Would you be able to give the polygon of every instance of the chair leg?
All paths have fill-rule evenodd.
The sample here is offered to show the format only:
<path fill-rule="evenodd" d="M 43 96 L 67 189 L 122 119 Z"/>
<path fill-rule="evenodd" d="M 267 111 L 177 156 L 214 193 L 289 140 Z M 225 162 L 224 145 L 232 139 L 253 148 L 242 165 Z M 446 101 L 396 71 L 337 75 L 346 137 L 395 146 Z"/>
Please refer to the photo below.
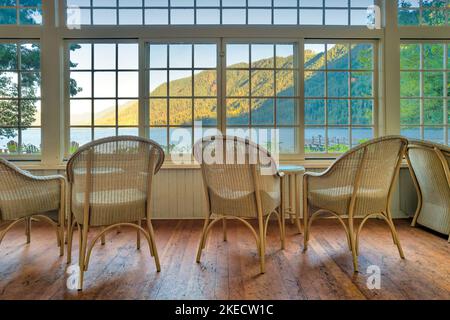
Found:
<path fill-rule="evenodd" d="M 83 225 L 80 231 L 80 239 L 79 260 L 79 282 L 78 289 L 79 291 L 83 290 L 83 286 L 84 276 L 86 265 L 86 252 L 87 248 L 88 232 L 88 227 L 87 225 Z"/>
<path fill-rule="evenodd" d="M 349 219 L 348 224 L 349 222 L 349 236 L 350 240 L 351 250 L 353 261 L 354 271 L 355 273 L 359 272 L 358 269 L 358 260 L 356 246 L 356 242 L 354 228 L 354 223 L 353 219 Z"/>
<path fill-rule="evenodd" d="M 160 272 L 161 270 L 159 258 L 157 250 L 155 237 L 153 227 L 150 219 L 147 219 L 147 225 L 150 238 L 155 261 L 157 272 Z"/>
<path fill-rule="evenodd" d="M 259 231 L 260 257 L 260 273 L 263 274 L 265 273 L 265 244 L 264 227 L 263 223 L 260 222 L 259 225 Z"/>
<path fill-rule="evenodd" d="M 71 224 L 68 224 L 67 239 L 67 264 L 69 264 L 71 263 L 72 253 L 72 249 L 73 237 L 74 227 L 73 223 L 69 223 Z"/>
<path fill-rule="evenodd" d="M 25 220 L 25 224 L 26 224 L 25 228 L 25 232 L 27 239 L 27 243 L 28 245 L 31 241 L 31 217 L 27 217 Z"/>
<path fill-rule="evenodd" d="M 59 241 L 60 255 L 61 257 L 64 256 L 64 245 L 65 247 L 64 240 L 64 236 L 65 238 L 64 231 L 64 226 L 62 225 L 58 225 L 57 228 L 58 228 L 59 236 Z"/>
<path fill-rule="evenodd" d="M 106 235 L 104 234 L 102 234 L 101 239 L 101 244 L 102 246 L 105 245 L 106 241 Z M 103 226 L 101 229 L 101 232 L 103 232 L 105 228 Z"/>
<path fill-rule="evenodd" d="M 203 228 L 201 237 L 197 253 L 196 262 L 199 263 L 200 261 L 202 250 L 204 249 L 205 245 L 205 243 L 206 231 L 209 225 L 209 218 L 206 218 L 204 222 L 204 226 Z"/>
<path fill-rule="evenodd" d="M 222 222 L 223 228 L 223 241 L 226 242 L 227 240 L 227 219 L 225 218 L 222 220 L 223 224 Z"/>
<path fill-rule="evenodd" d="M 278 218 L 280 233 L 281 246 L 281 250 L 284 250 L 285 248 L 285 218 L 283 213 L 279 215 Z M 279 208 L 280 212 L 284 212 L 283 209 Z"/>
<path fill-rule="evenodd" d="M 64 256 L 65 236 L 65 216 L 64 207 L 60 209 L 59 216 L 59 222 L 57 227 L 59 232 L 59 237 L 60 255 L 61 257 Z"/>
<path fill-rule="evenodd" d="M 303 215 L 304 231 L 303 229 L 304 235 L 304 251 L 306 251 L 308 247 L 309 233 L 309 225 L 308 227 L 309 221 L 309 212 L 307 196 L 307 184 L 305 180 L 303 182 L 302 196 L 303 200 Z"/>
<path fill-rule="evenodd" d="M 137 231 L 137 235 L 136 244 L 137 250 L 140 250 L 141 244 L 141 236 L 139 228 Z M 138 226 L 141 226 L 141 221 L 140 219 L 137 223 Z M 152 245 L 151 247 L 153 247 Z M 152 255 L 153 257 L 153 254 Z"/>
<path fill-rule="evenodd" d="M 392 235 L 394 240 L 394 242 L 397 246 L 399 253 L 400 257 L 403 259 L 405 259 L 404 253 L 401 245 L 400 242 L 397 231 L 396 230 L 390 211 L 388 209 L 387 214 L 387 221 L 389 226 L 391 230 Z"/>

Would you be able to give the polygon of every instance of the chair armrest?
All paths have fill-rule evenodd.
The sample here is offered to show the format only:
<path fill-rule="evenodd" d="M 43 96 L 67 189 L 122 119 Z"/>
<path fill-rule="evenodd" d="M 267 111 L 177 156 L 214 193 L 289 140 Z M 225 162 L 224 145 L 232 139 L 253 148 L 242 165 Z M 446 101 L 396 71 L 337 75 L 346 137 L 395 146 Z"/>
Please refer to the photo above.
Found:
<path fill-rule="evenodd" d="M 65 183 L 67 178 L 62 175 L 58 175 L 38 176 L 34 175 L 27 171 L 21 169 L 15 165 L 5 160 L 1 159 L 0 160 L 0 164 L 1 164 L 7 167 L 18 175 L 28 179 L 32 181 L 48 181 L 59 180 L 63 183 Z"/>
<path fill-rule="evenodd" d="M 345 163 L 342 163 L 342 158 L 338 158 L 329 168 L 322 172 L 306 172 L 303 178 L 304 178 L 303 182 L 306 187 L 308 192 L 314 190 L 318 190 L 326 188 L 336 188 L 348 186 L 350 182 L 345 179 L 341 178 L 348 175 L 342 173 L 346 168 Z"/>

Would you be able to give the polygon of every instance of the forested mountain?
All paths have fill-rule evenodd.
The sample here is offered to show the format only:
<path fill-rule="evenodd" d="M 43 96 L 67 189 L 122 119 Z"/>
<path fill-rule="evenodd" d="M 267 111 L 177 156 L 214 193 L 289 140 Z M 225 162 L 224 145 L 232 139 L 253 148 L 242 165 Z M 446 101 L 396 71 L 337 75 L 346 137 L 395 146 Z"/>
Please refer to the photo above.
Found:
<path fill-rule="evenodd" d="M 267 70 L 255 70 L 249 81 L 248 70 L 231 70 L 235 68 L 243 68 L 247 66 L 238 64 L 230 67 L 227 73 L 227 96 L 232 98 L 228 99 L 227 113 L 229 124 L 238 125 L 246 125 L 249 120 L 249 108 L 248 101 L 239 97 L 248 96 L 250 80 L 251 81 L 252 95 L 257 98 L 252 100 L 252 120 L 253 124 L 268 125 L 274 124 L 274 100 L 265 97 L 275 96 L 275 83 L 273 71 Z M 372 73 L 353 73 L 349 90 L 349 74 L 345 72 L 330 72 L 328 76 L 328 97 L 348 97 L 348 90 L 355 97 L 372 97 Z M 295 120 L 294 101 L 290 99 L 282 99 L 295 96 L 295 90 L 294 71 L 287 69 L 277 71 L 276 88 L 278 100 L 277 105 L 277 115 L 278 121 L 285 125 L 294 124 Z M 305 71 L 305 97 L 325 97 L 325 74 L 319 71 L 325 68 L 325 58 L 323 53 L 317 54 L 311 51 L 305 51 L 306 61 L 305 68 L 313 71 Z M 159 99 L 167 95 L 167 85 L 165 82 L 150 93 L 151 100 L 150 107 L 152 125 L 163 125 L 167 123 L 167 99 Z M 170 111 L 170 124 L 175 125 L 190 124 L 192 120 L 191 99 L 171 98 Z M 208 97 L 214 98 L 217 93 L 216 71 L 205 71 L 195 75 L 194 88 L 195 96 Z M 201 121 L 206 125 L 214 125 L 216 122 L 217 100 L 203 98 L 194 100 L 194 111 L 195 121 Z M 349 69 L 349 56 L 348 47 L 343 45 L 336 45 L 328 51 L 328 69 Z M 369 45 L 358 45 L 353 48 L 352 68 L 357 69 L 372 69 L 372 53 Z M 343 124 L 348 122 L 348 101 L 338 99 L 329 101 L 329 119 L 337 124 Z M 370 124 L 372 120 L 372 102 L 367 100 L 361 100 L 354 103 L 353 110 L 353 123 Z M 317 124 L 324 124 L 323 100 L 318 99 L 307 103 L 305 118 L 308 123 Z M 170 97 L 192 96 L 192 83 L 190 77 L 169 82 Z M 136 119 L 135 114 L 138 110 L 134 102 L 121 108 L 119 114 L 122 123 L 126 123 L 126 119 Z M 114 120 L 116 113 L 112 110 L 103 113 L 97 124 L 107 124 Z M 283 58 L 277 57 L 277 66 L 292 67 L 293 63 L 293 56 Z M 267 68 L 274 64 L 272 59 L 263 59 L 254 64 L 254 68 Z"/>

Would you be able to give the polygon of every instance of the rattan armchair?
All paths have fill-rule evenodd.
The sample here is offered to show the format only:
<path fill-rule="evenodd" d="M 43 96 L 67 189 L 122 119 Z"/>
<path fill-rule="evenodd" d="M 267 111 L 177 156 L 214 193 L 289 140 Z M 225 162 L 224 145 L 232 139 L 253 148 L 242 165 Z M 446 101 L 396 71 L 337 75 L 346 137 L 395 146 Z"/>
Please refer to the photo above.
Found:
<path fill-rule="evenodd" d="M 129 136 L 119 136 L 94 141 L 80 148 L 68 161 L 67 170 L 70 197 L 68 225 L 68 263 L 71 263 L 71 252 L 73 233 L 76 225 L 80 233 L 79 260 L 80 275 L 78 289 L 82 290 L 83 286 L 84 272 L 88 270 L 89 259 L 94 246 L 100 237 L 104 245 L 104 237 L 107 232 L 122 225 L 137 229 L 137 247 L 140 248 L 140 233 L 144 235 L 149 245 L 151 255 L 154 257 L 157 271 L 160 272 L 160 266 L 151 219 L 151 192 L 153 176 L 158 172 L 164 162 L 164 153 L 160 146 L 150 140 L 142 138 Z M 101 230 L 88 245 L 88 232 L 90 227 L 99 227 Z M 142 227 L 142 223 L 145 219 L 148 231 Z"/>
<path fill-rule="evenodd" d="M 60 255 L 64 256 L 64 232 L 65 210 L 65 178 L 59 175 L 47 176 L 35 176 L 21 169 L 4 159 L 0 157 L 0 225 L 5 227 L 0 233 L 0 244 L 8 231 L 21 222 L 25 222 L 25 232 L 27 239 L 27 243 L 30 243 L 31 231 L 31 223 L 33 219 L 45 221 L 55 227 L 57 239 L 57 243 L 60 249 Z M 55 218 L 52 214 L 54 212 L 59 212 Z"/>
<path fill-rule="evenodd" d="M 352 253 L 354 270 L 358 272 L 358 245 L 361 229 L 369 218 L 378 216 L 386 221 L 391 231 L 394 242 L 397 246 L 401 258 L 405 257 L 391 216 L 390 205 L 391 197 L 408 141 L 402 137 L 390 136 L 372 140 L 357 146 L 340 157 L 329 169 L 322 173 L 308 173 L 304 174 L 303 195 L 305 232 L 304 233 L 304 242 L 305 250 L 307 249 L 312 221 L 323 215 L 334 215 L 345 229 L 349 248 Z M 357 230 L 355 224 L 355 218 L 361 218 L 362 220 Z M 347 223 L 342 218 L 348 218 Z"/>
<path fill-rule="evenodd" d="M 265 273 L 265 257 L 266 237 L 269 220 L 272 214 L 276 215 L 280 230 L 281 247 L 284 248 L 284 221 L 283 208 L 282 175 L 277 172 L 276 163 L 268 151 L 249 141 L 237 137 L 217 136 L 211 136 L 199 141 L 194 146 L 195 159 L 201 164 L 203 182 L 207 205 L 207 213 L 197 255 L 197 260 L 199 264 L 202 251 L 205 247 L 208 235 L 212 227 L 219 221 L 223 222 L 224 241 L 226 241 L 227 219 L 237 219 L 250 229 L 255 238 L 260 259 L 260 272 Z M 257 219 L 258 225 L 257 230 L 248 222 L 252 219 Z"/>
<path fill-rule="evenodd" d="M 411 175 L 418 194 L 418 206 L 415 215 L 413 219 L 412 226 L 416 226 L 417 223 L 443 234 L 450 235 L 450 148 L 446 146 L 429 142 L 411 140 L 408 147 L 407 157 Z"/>

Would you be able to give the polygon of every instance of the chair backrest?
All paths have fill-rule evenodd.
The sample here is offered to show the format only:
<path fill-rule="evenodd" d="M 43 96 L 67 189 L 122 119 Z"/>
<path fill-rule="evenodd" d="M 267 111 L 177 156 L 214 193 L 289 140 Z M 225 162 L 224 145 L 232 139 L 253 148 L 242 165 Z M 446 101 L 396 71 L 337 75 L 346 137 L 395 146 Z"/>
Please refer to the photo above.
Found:
<path fill-rule="evenodd" d="M 408 158 L 412 169 L 413 179 L 416 179 L 420 189 L 424 201 L 437 204 L 445 202 L 450 203 L 450 148 L 446 146 L 430 142 L 411 140 L 408 149 Z"/>
<path fill-rule="evenodd" d="M 194 147 L 194 156 L 197 162 L 201 164 L 203 179 L 209 202 L 211 209 L 214 213 L 225 214 L 232 214 L 237 216 L 252 217 L 256 217 L 257 214 L 255 200 L 255 191 L 262 191 L 271 192 L 276 186 L 274 175 L 277 173 L 277 167 L 276 162 L 267 150 L 248 140 L 237 137 L 217 135 L 204 138 L 196 143 Z"/>
<path fill-rule="evenodd" d="M 145 195 L 149 198 L 151 190 L 151 184 L 153 175 L 157 173 L 163 164 L 164 158 L 164 153 L 161 147 L 155 142 L 151 140 L 139 137 L 131 136 L 118 136 L 97 140 L 83 146 L 71 156 L 67 165 L 67 175 L 71 190 L 73 200 L 75 195 L 83 194 L 83 205 L 90 200 L 93 193 L 102 194 L 106 200 L 119 190 L 122 190 L 121 195 L 124 198 L 129 193 L 130 197 L 135 196 L 134 192 L 139 192 Z M 91 214 L 109 214 L 106 212 L 91 212 Z M 102 210 L 98 206 L 95 210 Z"/>
<path fill-rule="evenodd" d="M 389 204 L 390 199 L 395 179 L 398 173 L 408 141 L 404 138 L 399 136 L 387 136 L 368 141 L 356 147 L 344 154 L 338 159 L 333 167 L 337 174 L 334 178 L 336 185 L 343 186 L 354 186 L 348 190 L 355 194 L 354 200 L 355 204 L 354 215 L 364 215 L 369 213 L 384 212 Z M 350 203 L 342 205 L 348 208 Z"/>

